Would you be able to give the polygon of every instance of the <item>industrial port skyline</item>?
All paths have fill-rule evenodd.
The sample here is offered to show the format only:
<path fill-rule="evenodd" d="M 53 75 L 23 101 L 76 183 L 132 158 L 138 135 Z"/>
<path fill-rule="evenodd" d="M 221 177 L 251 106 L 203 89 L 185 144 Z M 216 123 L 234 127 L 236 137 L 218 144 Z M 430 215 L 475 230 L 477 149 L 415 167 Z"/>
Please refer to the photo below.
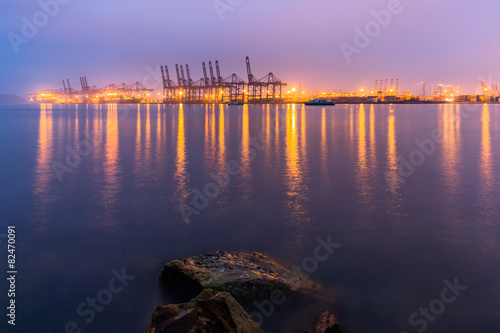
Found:
<path fill-rule="evenodd" d="M 400 86 L 399 78 L 376 79 L 371 89 L 364 86 L 354 91 L 347 91 L 340 89 L 330 89 L 312 90 L 302 86 L 302 82 L 291 84 L 284 82 L 271 72 L 262 77 L 252 73 L 250 58 L 246 56 L 246 74 L 243 78 L 234 73 L 227 77 L 222 74 L 218 60 L 201 63 L 203 75 L 199 80 L 192 78 L 189 64 L 183 65 L 175 64 L 175 71 L 167 65 L 160 65 L 160 74 L 143 77 L 143 82 L 154 81 L 150 87 L 138 81 L 132 84 L 123 83 L 119 84 L 111 83 L 105 86 L 89 85 L 86 76 L 79 77 L 81 90 L 72 87 L 69 78 L 62 80 L 62 87 L 41 90 L 30 94 L 29 102 L 48 103 L 137 103 L 222 103 L 235 102 L 252 104 L 302 102 L 312 97 L 324 97 L 331 98 L 338 103 L 430 102 L 499 102 L 498 83 L 481 80 L 473 93 L 464 92 L 460 85 L 430 84 L 421 81 L 421 94 L 406 90 Z"/>
<path fill-rule="evenodd" d="M 3 33 L 2 44 L 0 93 L 13 94 L 21 96 L 47 88 L 58 88 L 62 77 L 77 82 L 79 76 L 85 75 L 95 84 L 101 87 L 113 82 L 139 82 L 149 87 L 156 82 L 166 56 L 171 63 L 186 63 L 198 66 L 206 59 L 218 59 L 228 73 L 241 73 L 242 60 L 248 54 L 261 75 L 271 70 L 293 87 L 320 92 L 324 90 L 348 92 L 371 91 L 376 79 L 400 79 L 402 90 L 421 96 L 421 82 L 426 82 L 428 96 L 432 85 L 459 86 L 464 94 L 475 94 L 480 81 L 493 82 L 500 81 L 497 63 L 500 47 L 491 41 L 490 31 L 496 31 L 496 17 L 500 4 L 491 2 L 487 11 L 473 2 L 445 3 L 377 0 L 356 2 L 308 3 L 233 1 L 221 9 L 212 2 L 196 1 L 192 4 L 152 1 L 145 4 L 128 4 L 119 8 L 114 5 L 93 0 L 85 2 L 46 0 L 41 1 L 29 0 L 23 3 L 11 2 L 2 4 L 0 29 Z M 164 13 L 176 13 L 167 19 Z M 93 24 L 88 26 L 89 19 L 94 17 Z M 142 82 L 149 75 L 150 81 Z"/>

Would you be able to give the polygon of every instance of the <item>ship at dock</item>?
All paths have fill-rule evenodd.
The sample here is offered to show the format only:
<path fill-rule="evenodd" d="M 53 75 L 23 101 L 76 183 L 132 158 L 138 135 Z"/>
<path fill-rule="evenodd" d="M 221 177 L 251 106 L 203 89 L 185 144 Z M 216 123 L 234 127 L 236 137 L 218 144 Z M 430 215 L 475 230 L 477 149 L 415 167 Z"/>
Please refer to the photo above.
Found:
<path fill-rule="evenodd" d="M 319 98 L 317 99 L 313 99 L 304 103 L 305 105 L 314 106 L 331 106 L 335 105 L 335 102 L 331 99 Z"/>

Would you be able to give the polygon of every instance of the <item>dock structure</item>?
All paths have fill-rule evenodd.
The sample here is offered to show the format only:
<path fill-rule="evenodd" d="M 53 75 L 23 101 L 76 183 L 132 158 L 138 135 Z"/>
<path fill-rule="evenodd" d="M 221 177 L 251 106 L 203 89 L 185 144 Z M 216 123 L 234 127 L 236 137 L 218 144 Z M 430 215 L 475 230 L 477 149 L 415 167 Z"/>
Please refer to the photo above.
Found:
<path fill-rule="evenodd" d="M 271 73 L 259 80 L 252 74 L 251 70 L 249 57 L 246 58 L 248 82 L 246 82 L 235 73 L 225 78 L 221 74 L 219 62 L 215 60 L 215 73 L 212 61 L 208 63 L 208 70 L 205 62 L 202 63 L 202 67 L 203 77 L 196 81 L 192 80 L 189 65 L 186 65 L 186 73 L 182 65 L 175 64 L 176 82 L 172 79 L 167 65 L 161 67 L 161 71 L 163 86 L 163 101 L 170 104 L 183 103 L 191 104 L 220 103 L 236 102 L 254 104 L 279 102 L 283 102 L 282 87 L 287 85 Z"/>
<path fill-rule="evenodd" d="M 82 76 L 80 79 L 81 90 L 77 90 L 71 87 L 69 79 L 62 80 L 63 85 L 63 89 L 50 89 L 31 94 L 29 101 L 43 103 L 81 103 L 85 104 L 100 103 L 136 103 L 152 100 L 151 92 L 155 89 L 148 88 L 138 82 L 128 85 L 124 83 L 119 85 L 111 84 L 101 88 L 95 86 L 89 86 L 86 76 Z"/>

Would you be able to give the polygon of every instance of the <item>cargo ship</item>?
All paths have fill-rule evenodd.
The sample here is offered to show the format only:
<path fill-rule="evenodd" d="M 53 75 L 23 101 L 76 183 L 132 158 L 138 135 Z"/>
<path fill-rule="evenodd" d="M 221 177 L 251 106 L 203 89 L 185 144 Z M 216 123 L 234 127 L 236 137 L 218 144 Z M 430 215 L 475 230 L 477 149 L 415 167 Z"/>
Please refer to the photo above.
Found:
<path fill-rule="evenodd" d="M 314 99 L 304 103 L 306 105 L 315 105 L 322 106 L 331 105 L 335 105 L 335 103 L 333 100 L 329 100 L 322 98 L 318 99 Z"/>

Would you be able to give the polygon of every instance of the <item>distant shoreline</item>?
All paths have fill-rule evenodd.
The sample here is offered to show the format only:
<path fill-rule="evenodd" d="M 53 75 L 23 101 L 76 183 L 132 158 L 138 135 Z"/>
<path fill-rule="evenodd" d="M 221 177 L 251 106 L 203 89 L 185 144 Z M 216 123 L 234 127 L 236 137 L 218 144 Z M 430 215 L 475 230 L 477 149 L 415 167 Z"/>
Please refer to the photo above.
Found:
<path fill-rule="evenodd" d="M 386 102 L 382 101 L 374 102 L 354 102 L 335 101 L 335 104 L 342 105 L 359 105 L 363 104 L 372 105 L 380 105 L 407 104 L 500 104 L 500 102 L 483 101 L 477 102 L 459 102 L 437 101 L 398 101 Z M 182 103 L 180 102 L 176 103 L 168 102 L 170 103 L 160 102 L 138 103 L 50 103 L 28 102 L 23 103 L 0 103 L 0 104 L 5 105 L 39 105 L 43 104 L 64 105 L 104 105 L 108 104 L 131 105 L 181 105 L 179 104 L 188 105 L 227 105 L 227 103 Z M 275 105 L 298 104 L 303 104 L 306 102 L 300 101 L 301 102 L 285 101 L 282 101 L 274 103 L 245 103 L 245 105 Z"/>

